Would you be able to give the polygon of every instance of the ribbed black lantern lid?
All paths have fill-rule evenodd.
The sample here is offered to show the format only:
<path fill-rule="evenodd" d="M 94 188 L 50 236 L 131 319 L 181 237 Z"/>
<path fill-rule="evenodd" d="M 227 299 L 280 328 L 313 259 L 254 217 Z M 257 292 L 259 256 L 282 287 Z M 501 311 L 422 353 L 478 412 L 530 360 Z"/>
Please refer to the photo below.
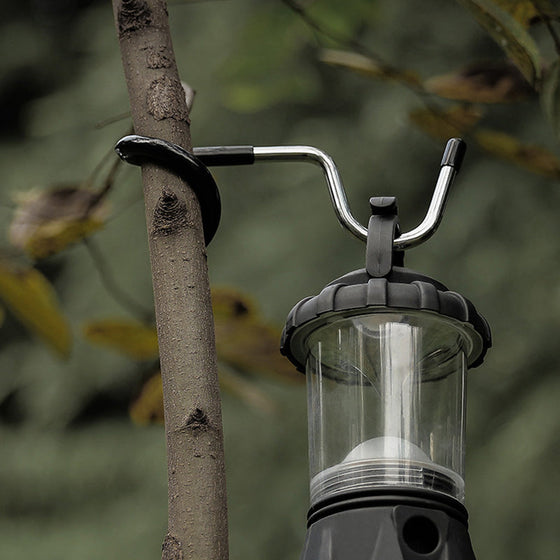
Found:
<path fill-rule="evenodd" d="M 312 331 L 334 314 L 354 315 L 387 311 L 420 311 L 439 314 L 469 325 L 479 338 L 478 342 L 468 358 L 468 367 L 476 367 L 482 363 L 487 351 L 491 346 L 491 333 L 488 323 L 468 299 L 456 292 L 451 291 L 438 281 L 402 267 L 394 267 L 390 275 L 380 278 L 371 277 L 365 269 L 354 271 L 330 283 L 317 295 L 306 298 L 295 305 L 288 316 L 281 340 L 281 352 L 290 359 L 301 372 L 305 369 L 305 353 L 302 336 L 295 340 L 293 334 L 299 329 L 307 325 Z"/>
<path fill-rule="evenodd" d="M 282 334 L 281 351 L 301 371 L 305 370 L 306 351 L 305 344 L 306 335 L 328 321 L 333 315 L 344 316 L 386 312 L 413 311 L 437 314 L 460 322 L 471 331 L 473 338 L 473 347 L 467 358 L 468 367 L 476 367 L 482 363 L 487 351 L 491 346 L 491 332 L 488 323 L 468 299 L 456 292 L 448 290 L 443 284 L 429 277 L 392 263 L 402 263 L 404 253 L 394 253 L 393 240 L 398 229 L 395 198 L 371 199 L 373 213 L 368 229 L 368 241 L 366 261 L 366 268 L 349 273 L 331 282 L 317 295 L 306 298 L 296 304 L 289 314 Z"/>

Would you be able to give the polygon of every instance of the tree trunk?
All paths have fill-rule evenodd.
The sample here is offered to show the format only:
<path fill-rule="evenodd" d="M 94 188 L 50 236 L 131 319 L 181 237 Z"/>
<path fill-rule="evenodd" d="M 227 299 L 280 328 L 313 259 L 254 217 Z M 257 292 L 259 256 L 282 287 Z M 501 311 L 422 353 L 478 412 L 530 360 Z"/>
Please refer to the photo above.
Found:
<path fill-rule="evenodd" d="M 210 295 L 203 230 L 198 201 L 188 185 L 171 173 L 152 165 L 143 165 L 142 171 L 163 385 L 168 467 L 169 503 L 168 533 L 163 545 L 163 560 L 228 560 L 227 517 L 221 411 Z M 168 25 L 165 0 L 112 0 L 130 101 L 134 129 L 137 134 L 158 137 L 191 150 L 188 110 L 176 66 Z"/>

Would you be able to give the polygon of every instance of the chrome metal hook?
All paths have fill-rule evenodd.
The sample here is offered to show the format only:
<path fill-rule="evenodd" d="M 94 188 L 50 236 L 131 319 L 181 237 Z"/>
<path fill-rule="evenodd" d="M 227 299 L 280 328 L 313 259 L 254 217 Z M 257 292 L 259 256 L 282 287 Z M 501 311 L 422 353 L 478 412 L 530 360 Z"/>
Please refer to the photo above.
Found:
<path fill-rule="evenodd" d="M 133 135 L 122 138 L 117 144 L 115 149 L 122 159 L 134 164 L 153 163 L 166 167 L 190 181 L 200 202 L 204 216 L 206 243 L 210 242 L 218 226 L 220 215 L 220 202 L 218 190 L 206 166 L 228 166 L 252 164 L 258 161 L 307 161 L 317 164 L 323 169 L 334 211 L 340 223 L 355 236 L 362 241 L 367 241 L 368 230 L 355 219 L 350 210 L 343 184 L 333 159 L 325 152 L 317 148 L 309 146 L 274 146 L 264 147 L 242 146 L 222 146 L 193 148 L 192 155 L 182 148 L 159 139 Z M 395 238 L 393 244 L 394 250 L 403 250 L 419 245 L 433 235 L 441 221 L 449 189 L 459 169 L 467 146 L 461 139 L 454 138 L 448 141 L 441 163 L 441 168 L 431 201 L 423 221 L 414 229 Z"/>
<path fill-rule="evenodd" d="M 255 162 L 260 161 L 307 161 L 317 164 L 323 169 L 335 213 L 342 226 L 359 239 L 367 242 L 367 228 L 358 222 L 351 213 L 343 184 L 333 159 L 325 152 L 317 148 L 309 146 L 271 146 L 267 147 L 235 146 L 195 148 L 192 153 L 206 165 L 236 165 L 250 163 L 251 151 Z M 462 139 L 454 138 L 448 141 L 441 163 L 441 168 L 430 204 L 424 219 L 416 228 L 397 237 L 394 241 L 394 249 L 402 250 L 417 246 L 433 235 L 440 224 L 450 187 L 459 169 L 467 146 Z"/>

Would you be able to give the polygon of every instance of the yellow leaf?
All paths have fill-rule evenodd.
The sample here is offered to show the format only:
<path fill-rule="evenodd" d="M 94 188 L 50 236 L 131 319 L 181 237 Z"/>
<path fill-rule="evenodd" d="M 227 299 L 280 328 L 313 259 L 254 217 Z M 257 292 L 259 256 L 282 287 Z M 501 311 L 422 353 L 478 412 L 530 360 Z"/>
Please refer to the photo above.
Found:
<path fill-rule="evenodd" d="M 32 332 L 63 357 L 68 357 L 71 347 L 71 334 L 69 326 L 60 309 L 55 292 L 48 280 L 36 269 L 20 267 L 6 261 L 0 261 L 0 297 L 13 314 Z"/>
<path fill-rule="evenodd" d="M 106 319 L 87 323 L 83 328 L 83 332 L 86 339 L 95 344 L 109 348 L 126 355 L 134 359 L 142 360 L 155 359 L 158 357 L 158 348 L 157 333 L 155 327 L 150 327 L 136 321 L 124 319 Z"/>
<path fill-rule="evenodd" d="M 133 421 L 140 425 L 146 425 L 151 423 L 164 424 L 163 395 L 163 391 L 161 374 L 159 372 L 150 378 L 144 385 L 139 395 L 134 402 L 130 405 L 129 413 Z"/>
<path fill-rule="evenodd" d="M 447 110 L 427 109 L 419 109 L 412 112 L 409 115 L 411 122 L 431 136 L 439 140 L 446 140 L 452 137 L 456 137 L 461 136 L 471 130 L 480 119 L 482 115 L 478 109 L 467 106 L 454 106 Z"/>
<path fill-rule="evenodd" d="M 243 373 L 262 374 L 285 381 L 303 382 L 304 378 L 279 351 L 281 331 L 267 323 L 261 318 L 253 301 L 244 294 L 228 288 L 213 288 L 212 295 L 218 361 Z M 107 319 L 88 323 L 83 327 L 84 336 L 92 343 L 107 347 L 136 359 L 144 360 L 157 358 L 158 350 L 156 329 L 134 321 L 119 319 Z"/>
<path fill-rule="evenodd" d="M 132 403 L 129 409 L 129 413 L 133 421 L 141 426 L 153 423 L 164 424 L 163 388 L 161 374 L 157 373 L 146 381 L 138 396 Z M 256 410 L 269 414 L 275 411 L 275 403 L 263 391 L 250 381 L 232 372 L 220 368 L 219 373 L 220 388 L 238 398 Z"/>
<path fill-rule="evenodd" d="M 553 17 L 555 11 L 551 4 L 548 0 L 493 0 L 497 5 L 507 12 L 517 21 L 522 25 L 527 28 L 533 23 L 540 20 L 543 16 L 547 18 Z"/>
<path fill-rule="evenodd" d="M 265 374 L 286 381 L 303 382 L 304 378 L 285 357 L 280 354 L 279 348 L 281 331 L 267 323 L 261 318 L 254 303 L 245 295 L 231 289 L 215 288 L 212 293 L 218 359 L 238 371 L 256 374 Z"/>
<path fill-rule="evenodd" d="M 107 213 L 107 207 L 99 201 L 98 193 L 76 186 L 63 186 L 40 192 L 31 192 L 20 196 L 20 202 L 9 229 L 9 237 L 12 244 L 21 249 L 34 258 L 42 258 L 59 252 L 71 244 L 76 242 L 102 227 Z"/>
<path fill-rule="evenodd" d="M 506 62 L 484 62 L 469 66 L 457 72 L 434 77 L 426 81 L 425 86 L 426 90 L 445 98 L 474 103 L 501 103 L 516 102 L 527 98 L 533 90 L 516 67 Z"/>
<path fill-rule="evenodd" d="M 475 132 L 474 138 L 483 149 L 492 154 L 498 157 L 514 163 L 532 172 L 556 179 L 560 178 L 560 160 L 552 153 L 546 149 L 538 146 L 524 144 L 516 138 L 507 134 L 497 131 L 486 129 Z"/>
<path fill-rule="evenodd" d="M 344 68 L 368 77 L 385 80 L 402 82 L 414 86 L 420 86 L 420 80 L 416 73 L 406 70 L 402 71 L 392 67 L 383 65 L 372 59 L 364 55 L 355 52 L 332 49 L 326 49 L 321 52 L 319 59 L 323 62 L 330 65 Z"/>

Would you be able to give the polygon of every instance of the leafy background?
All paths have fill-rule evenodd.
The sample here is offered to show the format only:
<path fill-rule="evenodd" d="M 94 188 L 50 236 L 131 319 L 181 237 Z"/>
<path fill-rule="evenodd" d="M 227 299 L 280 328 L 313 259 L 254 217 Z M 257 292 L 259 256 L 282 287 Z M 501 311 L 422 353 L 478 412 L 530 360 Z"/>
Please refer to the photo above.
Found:
<path fill-rule="evenodd" d="M 420 11 L 404 0 L 304 1 L 170 2 L 170 17 L 180 73 L 197 92 L 192 118 L 194 144 L 312 144 L 336 158 L 355 216 L 366 222 L 369 195 L 398 195 L 404 231 L 413 228 L 423 216 L 435 182 L 444 136 L 463 134 L 470 147 L 438 235 L 407 255 L 407 265 L 439 279 L 474 301 L 493 327 L 494 345 L 483 367 L 469 374 L 467 497 L 473 543 L 479 559 L 556 558 L 560 551 L 559 399 L 560 274 L 558 124 L 557 14 L 553 2 L 428 0 Z M 83 335 L 97 321 L 137 320 L 121 294 L 151 308 L 151 285 L 139 171 L 119 167 L 101 213 L 74 211 L 73 230 L 54 233 L 54 240 L 89 233 L 87 244 L 79 241 L 42 259 L 7 233 L 25 193 L 36 188 L 35 200 L 63 184 L 81 192 L 89 177 L 99 193 L 114 164 L 106 155 L 130 126 L 125 116 L 128 104 L 110 6 L 100 1 L 39 0 L 6 4 L 0 28 L 0 141 L 2 240 L 0 291 L 4 304 L 0 354 L 0 551 L 5 558 L 157 558 L 166 525 L 166 474 L 163 430 L 147 421 L 157 415 L 157 406 L 131 420 L 129 408 L 158 367 L 153 352 L 135 359 Z M 260 361 L 240 363 L 222 344 L 221 355 L 232 558 L 297 558 L 302 546 L 308 497 L 305 388 L 268 362 L 269 350 L 255 349 L 256 331 L 269 340 L 293 304 L 343 273 L 363 266 L 363 245 L 339 229 L 318 170 L 308 166 L 272 164 L 215 171 L 223 199 L 223 221 L 209 252 L 211 280 L 216 289 L 217 322 L 226 333 L 250 332 L 241 342 L 249 357 L 262 352 Z M 92 216 L 100 219 L 99 229 L 89 228 Z"/>

